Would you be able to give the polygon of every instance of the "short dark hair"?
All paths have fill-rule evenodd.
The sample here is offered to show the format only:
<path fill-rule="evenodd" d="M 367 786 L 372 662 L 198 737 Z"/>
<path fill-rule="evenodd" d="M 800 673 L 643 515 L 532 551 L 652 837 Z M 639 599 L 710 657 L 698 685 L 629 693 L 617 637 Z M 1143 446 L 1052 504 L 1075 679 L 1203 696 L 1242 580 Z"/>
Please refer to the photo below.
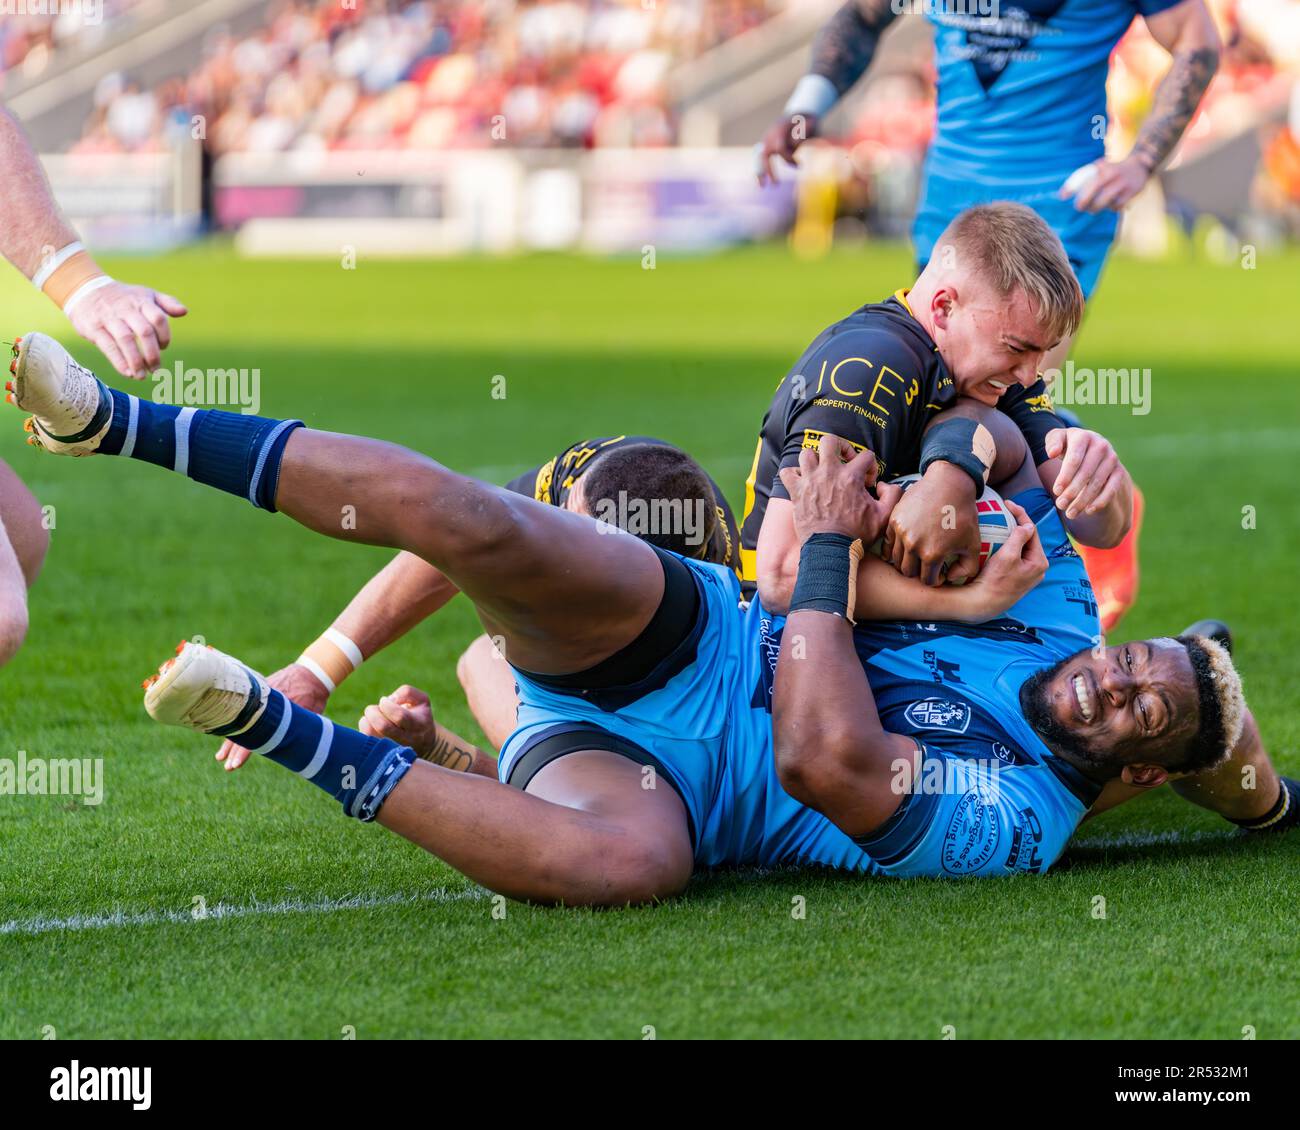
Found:
<path fill-rule="evenodd" d="M 713 484 L 703 468 L 683 450 L 666 444 L 637 443 L 609 449 L 596 457 L 582 476 L 583 494 L 588 512 L 599 520 L 611 521 L 653 545 L 687 557 L 722 564 L 716 533 L 720 522 Z"/>

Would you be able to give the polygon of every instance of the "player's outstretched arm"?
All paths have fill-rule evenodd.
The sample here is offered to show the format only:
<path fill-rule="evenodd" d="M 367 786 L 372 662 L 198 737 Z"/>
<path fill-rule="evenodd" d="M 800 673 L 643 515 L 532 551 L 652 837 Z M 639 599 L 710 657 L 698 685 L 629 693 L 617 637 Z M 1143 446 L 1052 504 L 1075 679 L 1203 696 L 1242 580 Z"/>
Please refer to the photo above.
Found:
<path fill-rule="evenodd" d="M 794 153 L 803 142 L 816 133 L 819 122 L 866 71 L 870 64 L 882 33 L 898 13 L 894 0 L 847 0 L 820 31 L 815 39 L 810 71 L 799 82 L 777 121 L 769 128 L 761 143 L 758 174 L 760 184 L 775 181 L 772 160 L 778 157 L 789 165 L 794 166 Z"/>
<path fill-rule="evenodd" d="M 875 479 L 875 456 L 868 450 L 846 464 L 840 462 L 842 440 L 828 435 L 822 439 L 821 456 L 809 450 L 802 452 L 799 469 L 787 468 L 780 473 L 795 507 L 795 522 L 802 547 L 798 584 L 784 631 L 774 684 L 773 709 L 774 752 L 780 784 L 797 800 L 821 812 L 853 837 L 869 834 L 891 817 L 903 799 L 894 787 L 901 761 L 914 770 L 918 749 L 910 739 L 883 730 L 867 678 L 856 655 L 852 635 L 855 556 L 861 552 L 860 539 L 876 539 L 901 491 L 882 484 L 879 501 L 866 489 Z"/>
<path fill-rule="evenodd" d="M 1241 735 L 1228 758 L 1208 770 L 1176 778 L 1171 781 L 1172 790 L 1191 803 L 1214 812 L 1231 822 L 1256 830 L 1266 830 L 1271 818 L 1295 824 L 1299 810 L 1300 797 L 1286 798 L 1283 793 L 1286 786 L 1277 772 L 1263 742 L 1259 727 L 1251 712 L 1247 707 Z"/>
<path fill-rule="evenodd" d="M 1228 821 L 1253 832 L 1284 831 L 1300 824 L 1300 786 L 1281 777 L 1272 763 L 1253 715 L 1247 707 L 1242 732 L 1229 757 L 1210 769 L 1173 778 L 1168 783 L 1178 795 L 1198 806 L 1214 812 Z M 1117 778 L 1109 782 L 1088 813 L 1090 819 L 1140 796 L 1149 794 L 1152 790 Z"/>
<path fill-rule="evenodd" d="M 161 351 L 170 343 L 169 317 L 183 317 L 188 311 L 179 300 L 167 294 L 113 280 L 95 263 L 55 201 L 50 185 L 25 133 L 9 112 L 0 107 L 0 196 L 7 202 L 0 212 L 0 253 L 61 308 L 79 334 L 97 346 L 123 376 L 143 377 L 159 364 Z"/>
<path fill-rule="evenodd" d="M 269 684 L 295 703 L 316 713 L 323 713 L 334 690 L 364 660 L 378 654 L 448 603 L 460 591 L 441 571 L 410 552 L 401 552 L 363 587 L 325 633 L 294 662 L 268 678 Z M 226 741 L 215 755 L 230 770 L 238 769 L 251 756 L 248 750 Z"/>

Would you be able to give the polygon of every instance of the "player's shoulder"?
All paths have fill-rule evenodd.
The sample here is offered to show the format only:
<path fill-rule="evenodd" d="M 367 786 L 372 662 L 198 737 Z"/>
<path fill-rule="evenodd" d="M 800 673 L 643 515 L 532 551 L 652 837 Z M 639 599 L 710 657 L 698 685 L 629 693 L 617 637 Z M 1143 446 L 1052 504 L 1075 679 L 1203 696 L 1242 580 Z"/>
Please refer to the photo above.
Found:
<path fill-rule="evenodd" d="M 896 295 L 881 302 L 869 303 L 859 307 L 828 327 L 818 339 L 822 350 L 844 350 L 868 347 L 880 350 L 891 350 L 896 354 L 906 354 L 921 360 L 936 354 L 935 344 L 923 327 L 911 314 L 900 297 Z"/>
<path fill-rule="evenodd" d="M 828 327 L 812 344 L 796 366 L 791 380 L 801 377 L 807 389 L 821 395 L 862 396 L 876 390 L 895 396 L 907 389 L 909 406 L 923 393 L 925 402 L 941 401 L 952 387 L 951 379 L 931 337 L 897 298 L 862 306 Z"/>

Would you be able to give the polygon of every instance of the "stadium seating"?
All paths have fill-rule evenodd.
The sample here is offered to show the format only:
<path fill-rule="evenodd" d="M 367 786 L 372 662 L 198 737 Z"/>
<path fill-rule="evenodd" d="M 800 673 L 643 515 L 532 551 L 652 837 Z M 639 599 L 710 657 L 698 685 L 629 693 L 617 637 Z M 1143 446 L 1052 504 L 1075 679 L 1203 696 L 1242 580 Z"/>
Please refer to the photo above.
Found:
<path fill-rule="evenodd" d="M 137 152 L 165 147 L 169 125 L 188 127 L 193 115 L 204 115 L 213 153 L 336 149 L 471 148 L 501 142 L 524 147 L 661 146 L 674 142 L 674 128 L 663 84 L 670 66 L 754 26 L 769 15 L 767 0 L 655 5 L 638 0 L 463 4 L 417 0 L 359 5 L 355 11 L 324 0 L 292 0 L 275 6 L 263 30 L 242 38 L 215 34 L 197 71 L 145 91 L 118 75 L 103 82 L 76 152 Z"/>

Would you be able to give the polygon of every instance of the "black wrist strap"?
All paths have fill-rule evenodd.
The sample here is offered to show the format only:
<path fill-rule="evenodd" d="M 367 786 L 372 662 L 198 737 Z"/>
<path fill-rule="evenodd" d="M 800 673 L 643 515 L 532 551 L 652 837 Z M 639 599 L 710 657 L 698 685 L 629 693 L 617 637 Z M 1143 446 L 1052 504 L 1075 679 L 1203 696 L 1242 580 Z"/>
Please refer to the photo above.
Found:
<path fill-rule="evenodd" d="M 853 613 L 856 595 L 857 570 L 862 554 L 862 541 L 843 534 L 826 532 L 811 535 L 802 546 L 798 573 L 789 611 L 818 611 L 837 615 L 853 623 Z"/>
<path fill-rule="evenodd" d="M 919 468 L 922 476 L 933 462 L 942 461 L 951 463 L 965 471 L 971 478 L 975 486 L 977 499 L 983 492 L 989 468 L 977 452 L 976 447 L 977 432 L 981 425 L 970 419 L 958 417 L 944 421 L 929 429 L 923 437 Z"/>

